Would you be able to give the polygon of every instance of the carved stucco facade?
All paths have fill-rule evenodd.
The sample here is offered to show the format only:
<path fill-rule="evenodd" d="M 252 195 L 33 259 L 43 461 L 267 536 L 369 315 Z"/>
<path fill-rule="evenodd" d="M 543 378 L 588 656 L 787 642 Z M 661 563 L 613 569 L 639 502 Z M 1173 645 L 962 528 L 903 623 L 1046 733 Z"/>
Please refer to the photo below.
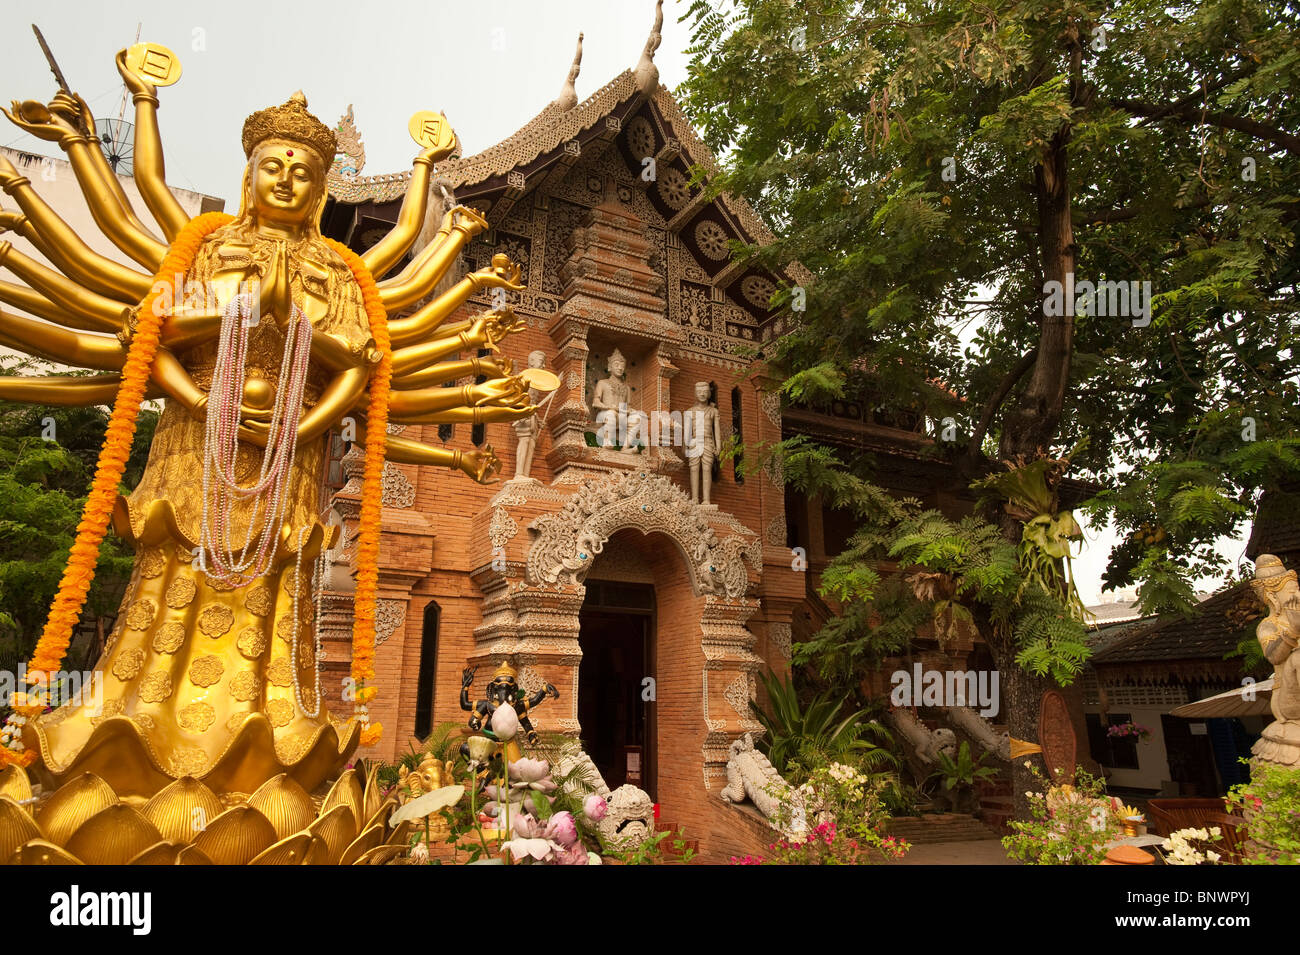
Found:
<path fill-rule="evenodd" d="M 590 577 L 652 584 L 655 593 L 659 799 L 665 820 L 686 827 L 708 853 L 759 849 L 729 834 L 731 808 L 719 799 L 731 743 L 762 728 L 749 713 L 760 671 L 788 671 L 792 613 L 805 594 L 785 543 L 784 492 L 778 476 L 766 471 L 741 482 L 730 464 L 723 465 L 710 507 L 691 503 L 681 447 L 652 447 L 638 454 L 588 446 L 591 389 L 616 346 L 627 358 L 635 402 L 645 410 L 686 409 L 699 379 L 715 383 L 725 439 L 736 422 L 746 442 L 769 443 L 781 437 L 781 403 L 744 352 L 777 330 L 765 306 L 775 286 L 770 276 L 730 265 L 727 240 L 766 238 L 749 208 L 726 197 L 708 201 L 688 183 L 691 164 L 712 162 L 666 91 L 644 96 L 622 77 L 561 117 L 550 107 L 515 138 L 445 170 L 459 200 L 482 210 L 493 228 L 467 247 L 461 268 L 478 269 L 500 251 L 520 262 L 528 288 L 509 297 L 528 327 L 501 347 L 522 368 L 529 351 L 541 350 L 563 384 L 543 411 L 531 478 L 483 488 L 457 472 L 389 463 L 385 473 L 376 700 L 369 708 L 386 733 L 374 756 L 403 752 L 420 716 L 416 701 L 429 699 L 434 723 L 466 719 L 457 702 L 462 668 L 477 665 L 476 698 L 498 662 L 509 658 L 528 689 L 552 683 L 561 693 L 533 713 L 537 728 L 580 736 L 578 686 L 582 659 L 580 618 Z M 339 685 L 347 671 L 350 602 L 343 587 L 325 600 L 326 687 Z M 359 203 L 356 222 L 397 212 L 380 177 L 349 186 L 345 198 Z M 411 426 L 410 438 L 468 451 L 476 435 L 463 425 L 440 434 L 436 426 Z M 479 438 L 502 458 L 502 474 L 513 474 L 515 440 L 509 424 L 490 424 Z M 344 527 L 354 527 L 360 486 L 353 480 L 334 501 Z M 640 154 L 657 156 L 658 181 L 641 180 Z M 492 304 L 486 296 L 471 299 L 457 318 L 477 314 Z M 425 697 L 419 684 L 431 659 L 435 665 Z M 346 477 L 359 473 L 359 460 L 344 460 Z"/>

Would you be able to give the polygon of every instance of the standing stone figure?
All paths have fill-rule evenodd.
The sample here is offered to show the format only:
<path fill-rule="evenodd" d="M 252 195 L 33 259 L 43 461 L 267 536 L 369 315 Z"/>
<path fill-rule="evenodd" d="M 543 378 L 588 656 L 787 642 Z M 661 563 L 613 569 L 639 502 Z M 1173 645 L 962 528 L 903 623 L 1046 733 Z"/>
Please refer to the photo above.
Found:
<path fill-rule="evenodd" d="M 706 380 L 695 383 L 696 404 L 685 412 L 683 424 L 685 431 L 684 438 L 690 473 L 692 501 L 707 505 L 711 503 L 712 470 L 722 443 L 720 421 L 717 409 L 710 401 L 710 384 Z"/>
<path fill-rule="evenodd" d="M 1264 554 L 1256 561 L 1256 579 L 1251 583 L 1256 594 L 1269 608 L 1269 615 L 1258 624 L 1256 635 L 1265 656 L 1275 668 L 1274 683 L 1270 704 L 1275 721 L 1267 726 L 1253 748 L 1255 756 L 1267 762 L 1287 766 L 1300 765 L 1300 654 L 1295 653 L 1300 637 L 1300 591 L 1295 570 L 1288 571 L 1277 556 Z"/>
<path fill-rule="evenodd" d="M 592 402 L 596 420 L 601 427 L 598 431 L 602 446 L 617 444 L 626 449 L 631 445 L 643 446 L 646 420 L 641 412 L 631 408 L 631 386 L 626 382 L 627 362 L 620 350 L 616 348 L 607 360 L 608 377 L 598 381 L 595 387 Z"/>
<path fill-rule="evenodd" d="M 530 416 L 513 422 L 512 426 L 517 436 L 514 479 L 529 479 L 538 437 L 540 433 L 541 421 L 537 413 Z M 544 351 L 536 350 L 529 353 L 528 360 L 528 369 L 545 369 L 546 357 Z M 530 388 L 530 403 L 536 405 L 543 395 Z"/>

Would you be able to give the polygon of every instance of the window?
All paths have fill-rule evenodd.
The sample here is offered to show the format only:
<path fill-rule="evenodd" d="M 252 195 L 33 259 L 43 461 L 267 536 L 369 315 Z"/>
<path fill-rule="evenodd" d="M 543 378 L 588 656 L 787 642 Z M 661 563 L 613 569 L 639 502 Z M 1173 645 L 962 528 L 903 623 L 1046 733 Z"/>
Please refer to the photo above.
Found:
<path fill-rule="evenodd" d="M 485 425 L 481 424 L 473 424 L 471 431 L 471 442 L 476 447 L 482 447 L 485 441 Z M 491 354 L 489 350 L 480 348 L 477 352 L 477 357 L 482 358 L 486 357 Z M 487 380 L 486 376 L 476 376 L 475 380 L 475 384 L 481 384 Z"/>
<path fill-rule="evenodd" d="M 739 387 L 733 387 L 731 394 L 732 428 L 735 444 L 743 443 L 743 430 L 741 392 Z M 733 472 L 734 480 L 737 485 L 744 485 L 744 478 L 741 472 L 744 457 L 738 452 L 733 459 Z"/>
<path fill-rule="evenodd" d="M 1104 722 L 1101 714 L 1085 714 L 1091 757 L 1105 767 L 1124 769 L 1138 769 L 1137 740 L 1132 737 L 1111 737 L 1107 735 L 1108 727 L 1131 721 L 1131 714 L 1112 712 L 1107 714 Z"/>
<path fill-rule="evenodd" d="M 423 740 L 431 733 L 433 726 L 434 707 L 436 700 L 435 690 L 437 655 L 437 643 L 440 609 L 436 603 L 430 600 L 424 611 L 418 678 L 416 708 L 415 735 Z"/>
<path fill-rule="evenodd" d="M 331 430 L 328 435 L 327 442 L 326 467 L 323 481 L 321 505 L 322 510 L 330 506 L 334 496 L 347 483 L 342 468 L 342 459 L 348 449 L 339 430 Z"/>

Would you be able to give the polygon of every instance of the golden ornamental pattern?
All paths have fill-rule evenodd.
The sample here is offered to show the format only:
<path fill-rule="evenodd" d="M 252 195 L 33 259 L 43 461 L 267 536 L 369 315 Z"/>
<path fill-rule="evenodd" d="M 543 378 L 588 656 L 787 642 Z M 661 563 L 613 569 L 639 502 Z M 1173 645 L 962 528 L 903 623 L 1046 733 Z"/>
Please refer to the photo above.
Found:
<path fill-rule="evenodd" d="M 184 624 L 177 622 L 172 622 L 163 625 L 155 633 L 152 644 L 154 651 L 162 653 L 175 653 L 183 643 L 185 638 Z"/>
<path fill-rule="evenodd" d="M 310 739 L 309 734 L 300 731 L 286 736 L 281 739 L 276 739 L 274 744 L 277 757 L 283 764 L 292 765 L 301 760 L 309 747 Z"/>
<path fill-rule="evenodd" d="M 186 775 L 195 776 L 200 775 L 206 767 L 208 760 L 207 754 L 200 748 L 192 746 L 179 746 L 172 753 L 169 760 L 169 774 L 177 777 Z"/>
<path fill-rule="evenodd" d="M 193 660 L 189 669 L 189 677 L 192 683 L 200 687 L 207 687 L 217 684 L 224 672 L 224 664 L 219 656 L 213 655 L 207 655 Z"/>
<path fill-rule="evenodd" d="M 279 657 L 266 668 L 266 678 L 270 684 L 286 688 L 292 681 L 292 667 L 287 657 Z"/>
<path fill-rule="evenodd" d="M 212 604 L 205 608 L 199 616 L 199 629 L 205 635 L 215 639 L 224 635 L 230 628 L 234 621 L 233 611 L 227 606 L 220 604 Z"/>
<path fill-rule="evenodd" d="M 171 675 L 164 671 L 155 671 L 146 676 L 141 683 L 139 696 L 142 701 L 149 703 L 161 703 L 170 697 L 173 691 Z"/>
<path fill-rule="evenodd" d="M 114 716 L 120 715 L 124 709 L 124 702 L 120 699 L 114 699 L 105 701 L 98 716 L 94 717 L 90 720 L 92 727 L 96 727 L 106 720 Z"/>
<path fill-rule="evenodd" d="M 118 679 L 124 682 L 133 678 L 140 672 L 145 656 L 143 649 L 133 648 L 122 652 L 114 663 L 111 672 Z"/>
<path fill-rule="evenodd" d="M 236 643 L 238 649 L 242 655 L 251 660 L 257 660 L 263 655 L 267 647 L 268 641 L 265 632 L 259 627 L 250 626 L 242 629 Z"/>
<path fill-rule="evenodd" d="M 151 600 L 141 599 L 132 603 L 126 615 L 126 621 L 128 628 L 136 630 L 146 630 L 152 623 L 156 614 L 156 606 Z"/>
<path fill-rule="evenodd" d="M 151 716 L 147 714 L 140 713 L 131 716 L 130 719 L 140 728 L 147 731 L 155 729 L 155 722 Z"/>
<path fill-rule="evenodd" d="M 215 720 L 215 710 L 208 702 L 196 701 L 179 710 L 178 719 L 180 726 L 188 731 L 200 733 L 205 732 L 212 726 Z"/>
<path fill-rule="evenodd" d="M 245 597 L 244 605 L 248 611 L 258 616 L 265 616 L 272 610 L 273 600 L 270 589 L 262 583 L 249 590 Z"/>
<path fill-rule="evenodd" d="M 147 578 L 154 578 L 160 575 L 165 567 L 167 561 L 161 547 L 149 547 L 142 552 L 138 562 L 141 576 Z"/>
<path fill-rule="evenodd" d="M 293 707 L 289 702 L 283 699 L 274 699 L 267 702 L 266 707 L 266 714 L 272 726 L 277 728 L 287 725 L 293 718 Z"/>
<path fill-rule="evenodd" d="M 276 623 L 276 636 L 287 644 L 291 643 L 294 631 L 294 621 L 292 616 L 288 614 L 283 614 L 278 619 Z"/>
<path fill-rule="evenodd" d="M 257 675 L 249 671 L 241 671 L 232 678 L 229 684 L 229 691 L 232 697 L 236 700 L 245 702 L 254 700 L 260 692 L 261 682 Z"/>
<path fill-rule="evenodd" d="M 165 600 L 168 606 L 173 609 L 181 609 L 187 606 L 195 597 L 197 590 L 197 586 L 193 578 L 187 577 L 177 577 L 168 586 L 165 596 Z"/>

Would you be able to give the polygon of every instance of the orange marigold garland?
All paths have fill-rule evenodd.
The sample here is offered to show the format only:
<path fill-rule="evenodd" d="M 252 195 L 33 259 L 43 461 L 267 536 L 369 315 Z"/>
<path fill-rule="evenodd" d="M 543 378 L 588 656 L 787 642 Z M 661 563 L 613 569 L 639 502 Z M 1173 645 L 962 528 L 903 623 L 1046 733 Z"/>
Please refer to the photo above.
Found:
<path fill-rule="evenodd" d="M 365 460 L 356 557 L 356 582 L 351 672 L 354 683 L 354 712 L 362 724 L 361 745 L 370 747 L 382 736 L 382 724 L 368 722 L 368 704 L 378 692 L 366 682 L 374 677 L 375 619 L 378 582 L 378 563 L 382 497 L 382 477 L 385 459 L 388 410 L 393 360 L 386 313 L 375 280 L 358 255 L 342 244 L 326 240 L 349 267 L 360 287 L 372 334 L 381 359 L 370 377 L 365 447 Z"/>
<path fill-rule="evenodd" d="M 234 218 L 221 213 L 207 213 L 192 220 L 181 230 L 161 264 L 152 287 L 139 307 L 136 327 L 122 372 L 122 382 L 117 394 L 91 486 L 65 570 L 40 639 L 27 666 L 29 684 L 41 684 L 60 669 L 94 577 L 99 554 L 131 449 L 140 410 L 159 345 L 163 309 L 155 308 L 159 296 L 168 293 L 174 303 L 180 293 L 170 282 L 187 274 L 205 237 Z M 28 766 L 36 759 L 36 752 L 23 749 L 20 730 L 27 720 L 45 710 L 39 694 L 34 701 L 25 693 L 17 693 L 6 729 L 10 744 L 0 747 L 0 766 L 7 762 Z"/>

